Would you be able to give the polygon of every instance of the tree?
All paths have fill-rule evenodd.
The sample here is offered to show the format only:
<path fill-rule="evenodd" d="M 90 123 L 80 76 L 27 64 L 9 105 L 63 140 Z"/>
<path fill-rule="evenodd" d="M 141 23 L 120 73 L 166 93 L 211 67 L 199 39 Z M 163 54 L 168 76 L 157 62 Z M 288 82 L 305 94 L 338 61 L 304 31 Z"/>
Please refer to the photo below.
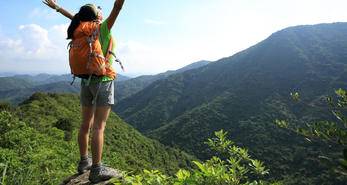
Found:
<path fill-rule="evenodd" d="M 341 110 L 347 110 L 347 91 L 343 91 L 340 87 L 340 89 L 334 92 L 341 98 L 337 101 L 337 107 L 330 96 L 327 100 L 331 108 L 318 107 L 308 103 L 302 101 L 298 93 L 292 94 L 291 92 L 291 99 L 300 102 L 304 104 L 318 109 L 331 110 L 334 115 L 342 124 L 342 126 L 339 126 L 333 122 L 329 123 L 330 122 L 316 122 L 313 124 L 306 124 L 310 128 L 306 130 L 293 124 L 288 124 L 284 121 L 276 120 L 276 123 L 282 127 L 302 135 L 306 136 L 308 138 L 304 138 L 309 142 L 313 142 L 316 140 L 314 139 L 326 141 L 328 143 L 333 143 L 344 147 L 343 151 L 343 159 L 339 159 L 342 170 L 335 168 L 334 164 L 328 157 L 322 156 L 318 157 L 321 163 L 325 165 L 331 169 L 336 173 L 342 174 L 347 176 L 347 146 L 346 148 L 347 142 L 347 134 L 346 130 L 347 126 L 347 122 L 346 118 L 342 115 Z"/>
<path fill-rule="evenodd" d="M 64 131 L 65 135 L 65 141 L 70 141 L 72 136 L 73 129 L 73 125 L 72 122 L 70 118 L 59 118 L 59 120 L 53 124 L 53 126 L 59 129 Z"/>

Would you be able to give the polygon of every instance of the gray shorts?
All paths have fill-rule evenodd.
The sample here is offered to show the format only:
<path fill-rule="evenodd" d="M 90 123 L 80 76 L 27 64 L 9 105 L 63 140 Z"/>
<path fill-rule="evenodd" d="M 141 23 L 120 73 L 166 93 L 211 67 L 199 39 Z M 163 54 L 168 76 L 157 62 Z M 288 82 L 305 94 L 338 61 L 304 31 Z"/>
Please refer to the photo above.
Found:
<path fill-rule="evenodd" d="M 114 82 L 112 81 L 102 81 L 101 84 L 97 99 L 96 100 L 96 106 L 100 106 L 113 105 L 114 103 Z M 90 83 L 89 86 L 85 86 L 85 84 L 82 79 L 81 86 L 81 94 L 80 92 L 81 98 L 81 105 L 84 106 L 94 106 L 94 100 L 97 93 L 97 88 L 99 87 L 100 83 L 101 82 L 94 83 Z"/>

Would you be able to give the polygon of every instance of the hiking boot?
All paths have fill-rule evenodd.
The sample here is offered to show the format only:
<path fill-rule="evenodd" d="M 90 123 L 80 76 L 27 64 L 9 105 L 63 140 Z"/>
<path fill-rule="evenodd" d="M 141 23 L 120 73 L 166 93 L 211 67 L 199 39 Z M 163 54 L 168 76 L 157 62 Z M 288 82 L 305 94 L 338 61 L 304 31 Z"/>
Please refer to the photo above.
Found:
<path fill-rule="evenodd" d="M 79 161 L 78 170 L 79 173 L 84 173 L 88 171 L 90 169 L 91 169 L 92 165 L 92 161 L 89 156 L 87 159 L 82 161 L 82 160 Z"/>
<path fill-rule="evenodd" d="M 105 181 L 118 176 L 118 174 L 116 170 L 110 169 L 103 166 L 95 168 L 91 168 L 91 170 L 89 176 L 89 180 L 93 183 L 97 183 L 101 181 Z"/>

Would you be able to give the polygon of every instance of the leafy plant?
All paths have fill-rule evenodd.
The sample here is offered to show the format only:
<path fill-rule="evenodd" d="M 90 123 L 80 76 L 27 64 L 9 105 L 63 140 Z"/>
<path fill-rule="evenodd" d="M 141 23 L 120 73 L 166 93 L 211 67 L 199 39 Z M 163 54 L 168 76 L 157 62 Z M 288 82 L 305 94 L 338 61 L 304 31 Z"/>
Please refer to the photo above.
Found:
<path fill-rule="evenodd" d="M 205 142 L 205 144 L 208 144 L 212 149 L 217 151 L 220 157 L 214 156 L 204 164 L 194 161 L 195 164 L 199 167 L 200 171 L 194 170 L 192 171 L 196 172 L 192 175 L 189 173 L 183 171 L 178 173 L 181 180 L 195 182 L 195 184 L 240 184 L 244 180 L 248 178 L 246 175 L 250 171 L 257 174 L 259 177 L 269 173 L 262 165 L 258 160 L 251 159 L 247 149 L 244 149 L 237 146 L 232 146 L 233 142 L 227 139 L 226 138 L 227 131 L 224 134 L 223 130 L 214 133 L 217 138 L 209 139 L 208 138 L 209 142 Z"/>
<path fill-rule="evenodd" d="M 28 163 L 24 168 L 20 168 L 15 171 L 11 176 L 6 176 L 7 171 L 8 167 L 8 161 L 6 164 L 0 163 L 0 167 L 4 167 L 3 171 L 2 178 L 0 178 L 1 182 L 0 180 L 1 185 L 16 185 L 29 184 L 30 181 L 29 181 L 34 170 L 34 167 L 31 166 L 31 163 Z"/>
<path fill-rule="evenodd" d="M 336 144 L 342 146 L 347 146 L 347 133 L 345 129 L 347 128 L 347 122 L 346 118 L 342 115 L 341 110 L 347 110 L 347 91 L 343 91 L 340 87 L 340 89 L 334 92 L 340 97 L 336 106 L 331 97 L 327 98 L 328 103 L 333 108 L 327 108 L 315 106 L 311 104 L 302 101 L 298 93 L 292 94 L 291 92 L 291 99 L 298 101 L 304 104 L 318 109 L 331 110 L 334 115 L 342 124 L 342 126 L 339 126 L 333 122 L 329 123 L 330 122 L 316 122 L 313 124 L 306 124 L 310 128 L 306 130 L 296 126 L 293 124 L 288 124 L 284 121 L 276 120 L 276 123 L 282 127 L 297 133 L 309 137 L 305 139 L 309 142 L 313 142 L 317 139 Z M 336 169 L 333 162 L 328 157 L 322 156 L 318 157 L 321 163 L 333 170 L 336 173 L 342 174 L 347 176 L 347 147 L 343 148 L 343 153 L 344 159 L 339 159 L 342 170 Z"/>
<path fill-rule="evenodd" d="M 212 185 L 219 184 L 230 184 L 235 185 L 243 183 L 251 185 L 259 184 L 263 184 L 266 182 L 254 180 L 250 183 L 246 175 L 249 171 L 258 175 L 258 179 L 262 176 L 269 173 L 269 170 L 264 167 L 262 161 L 251 159 L 247 150 L 236 146 L 232 146 L 233 142 L 226 139 L 227 132 L 224 133 L 222 129 L 221 131 L 215 132 L 216 138 L 209 139 L 209 142 L 204 142 L 207 144 L 213 149 L 217 151 L 222 158 L 215 156 L 203 163 L 195 161 L 192 162 L 198 166 L 198 170 L 192 170 L 192 172 L 182 169 L 179 170 L 176 174 L 176 178 L 173 178 L 163 175 L 157 170 L 152 171 L 144 170 L 144 175 L 140 175 L 124 176 L 128 183 L 134 185 L 139 184 L 173 184 L 177 185 L 182 184 L 194 184 L 198 185 L 203 184 L 208 184 Z"/>

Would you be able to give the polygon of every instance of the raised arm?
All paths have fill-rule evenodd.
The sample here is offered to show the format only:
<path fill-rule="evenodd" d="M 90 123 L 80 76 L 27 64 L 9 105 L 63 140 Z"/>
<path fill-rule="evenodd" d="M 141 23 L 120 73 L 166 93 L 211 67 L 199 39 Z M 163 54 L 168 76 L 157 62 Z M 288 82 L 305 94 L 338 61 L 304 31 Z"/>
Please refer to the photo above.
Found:
<path fill-rule="evenodd" d="M 57 5 L 56 0 L 52 1 L 54 0 L 44 0 L 46 1 L 41 1 L 45 4 L 51 8 L 57 10 L 57 12 L 59 12 L 63 15 L 71 20 L 73 19 L 74 15 L 75 14 L 73 14 L 68 11 Z"/>
<path fill-rule="evenodd" d="M 116 0 L 114 4 L 114 6 L 109 16 L 106 20 L 106 21 L 109 29 L 110 31 L 113 26 L 121 10 L 125 0 Z"/>

